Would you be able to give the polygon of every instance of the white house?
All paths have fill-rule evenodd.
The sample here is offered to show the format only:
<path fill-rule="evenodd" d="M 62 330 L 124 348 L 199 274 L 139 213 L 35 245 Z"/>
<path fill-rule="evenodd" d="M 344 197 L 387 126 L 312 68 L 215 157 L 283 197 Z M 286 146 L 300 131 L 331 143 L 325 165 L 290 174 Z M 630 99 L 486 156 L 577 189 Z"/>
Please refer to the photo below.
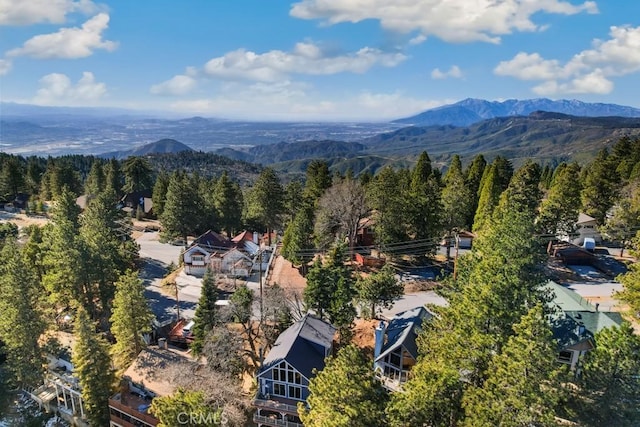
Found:
<path fill-rule="evenodd" d="M 203 276 L 208 265 L 210 265 L 212 253 L 197 244 L 193 245 L 183 252 L 184 271 L 187 274 L 199 277 Z"/>
<path fill-rule="evenodd" d="M 590 216 L 580 212 L 578 219 L 576 223 L 576 234 L 571 240 L 571 242 L 577 245 L 582 245 L 585 238 L 593 238 L 596 243 L 602 243 L 602 237 L 598 229 L 598 224 L 596 219 Z"/>

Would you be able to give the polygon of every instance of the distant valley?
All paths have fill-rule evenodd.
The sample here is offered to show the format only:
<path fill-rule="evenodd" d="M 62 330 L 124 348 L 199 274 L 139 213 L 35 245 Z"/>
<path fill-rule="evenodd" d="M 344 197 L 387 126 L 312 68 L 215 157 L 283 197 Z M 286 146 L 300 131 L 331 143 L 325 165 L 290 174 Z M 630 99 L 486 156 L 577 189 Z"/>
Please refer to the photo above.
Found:
<path fill-rule="evenodd" d="M 590 104 L 574 101 L 535 100 L 494 102 L 468 99 L 455 104 L 430 110 L 415 116 L 388 123 L 297 123 L 225 121 L 213 118 L 157 118 L 120 111 L 64 109 L 37 107 L 33 110 L 17 104 L 2 104 L 0 124 L 0 140 L 2 151 L 25 155 L 89 154 L 121 158 L 131 155 L 143 155 L 191 150 L 213 153 L 236 160 L 272 166 L 281 172 L 300 173 L 313 158 L 327 159 L 333 169 L 344 172 L 349 168 L 356 173 L 366 170 L 372 172 L 388 164 L 405 166 L 412 163 L 419 153 L 426 150 L 435 162 L 444 165 L 452 154 L 460 154 L 465 160 L 480 152 L 490 158 L 496 155 L 503 155 L 518 164 L 528 157 L 544 163 L 554 163 L 570 159 L 587 162 L 599 149 L 610 145 L 624 135 L 640 136 L 640 109 L 609 104 Z"/>

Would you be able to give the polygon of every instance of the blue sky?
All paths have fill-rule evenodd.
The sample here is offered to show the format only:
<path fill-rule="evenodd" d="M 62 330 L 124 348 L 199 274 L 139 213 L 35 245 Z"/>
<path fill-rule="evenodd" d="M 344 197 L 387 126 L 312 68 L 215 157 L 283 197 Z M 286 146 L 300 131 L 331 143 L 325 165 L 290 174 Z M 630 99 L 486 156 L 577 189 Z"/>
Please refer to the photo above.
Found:
<path fill-rule="evenodd" d="M 210 0 L 100 1 L 88 0 L 0 0 L 0 95 L 2 100 L 45 105 L 102 106 L 168 111 L 187 116 L 279 120 L 384 120 L 402 117 L 469 97 L 493 100 L 540 97 L 578 99 L 589 102 L 608 102 L 640 107 L 640 1 L 519 0 Z"/>

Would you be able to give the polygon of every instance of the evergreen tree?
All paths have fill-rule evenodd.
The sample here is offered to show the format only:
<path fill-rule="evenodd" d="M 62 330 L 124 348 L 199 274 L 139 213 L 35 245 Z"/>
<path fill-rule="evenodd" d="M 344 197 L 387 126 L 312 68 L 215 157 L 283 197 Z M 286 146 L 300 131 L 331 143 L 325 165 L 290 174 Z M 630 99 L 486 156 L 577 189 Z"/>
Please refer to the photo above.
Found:
<path fill-rule="evenodd" d="M 154 214 L 158 217 L 161 217 L 163 212 L 167 194 L 170 177 L 165 171 L 161 171 L 157 178 L 154 185 L 152 194 L 153 210 Z"/>
<path fill-rule="evenodd" d="M 304 204 L 296 213 L 294 219 L 290 222 L 286 228 L 283 236 L 281 253 L 283 257 L 289 261 L 294 265 L 301 265 L 303 269 L 303 274 L 306 274 L 305 266 L 313 256 L 314 243 L 313 237 L 308 231 L 313 229 L 313 207 L 309 204 Z"/>
<path fill-rule="evenodd" d="M 3 262 L 0 266 L 0 333 L 0 342 L 4 343 L 7 370 L 10 375 L 10 382 L 16 387 L 33 387 L 41 385 L 43 360 L 39 342 L 39 338 L 45 330 L 45 324 L 39 311 L 39 300 L 42 294 L 35 272 L 31 264 L 26 261 L 16 244 L 15 239 L 9 238 L 4 245 L 0 253 Z"/>
<path fill-rule="evenodd" d="M 26 192 L 34 197 L 40 193 L 40 185 L 42 180 L 42 176 L 45 170 L 38 158 L 32 156 L 27 159 L 25 182 Z"/>
<path fill-rule="evenodd" d="M 466 416 L 464 424 L 470 426 L 501 426 L 508 427 L 543 426 L 555 426 L 555 406 L 559 399 L 558 381 L 561 367 L 556 360 L 557 345 L 553 339 L 549 324 L 541 305 L 536 305 L 513 327 L 515 334 L 509 338 L 501 353 L 495 356 L 489 365 L 488 376 L 482 387 L 473 387 L 466 391 L 463 400 Z"/>
<path fill-rule="evenodd" d="M 80 227 L 79 234 L 88 252 L 88 257 L 85 261 L 87 276 L 86 280 L 96 287 L 103 311 L 108 311 L 110 302 L 114 295 L 114 284 L 127 268 L 133 268 L 138 255 L 138 247 L 129 232 L 130 224 L 121 211 L 113 203 L 113 194 L 102 192 L 90 202 L 80 220 Z"/>
<path fill-rule="evenodd" d="M 131 193 L 143 190 L 151 189 L 153 184 L 151 167 L 145 158 L 137 156 L 129 156 L 124 162 L 122 166 L 122 171 L 124 175 L 124 185 L 122 189 L 125 193 Z"/>
<path fill-rule="evenodd" d="M 374 427 L 387 425 L 384 410 L 388 395 L 371 369 L 370 362 L 355 345 L 350 345 L 341 349 L 335 357 L 328 359 L 325 368 L 309 381 L 310 395 L 307 400 L 308 407 L 301 403 L 297 404 L 300 417 L 305 426 L 312 427 Z"/>
<path fill-rule="evenodd" d="M 437 316 L 424 326 L 424 332 L 419 336 L 418 343 L 420 356 L 409 380 L 404 386 L 404 392 L 394 394 L 388 410 L 393 425 L 414 425 L 453 426 L 459 424 L 465 417 L 461 406 L 464 390 L 470 387 L 481 388 L 487 379 L 489 365 L 494 355 L 501 353 L 513 331 L 513 327 L 531 307 L 546 300 L 540 289 L 543 282 L 541 249 L 537 239 L 533 238 L 533 219 L 531 213 L 515 209 L 505 203 L 506 210 L 475 240 L 472 252 L 460 259 L 459 274 L 450 291 L 448 307 L 437 309 Z"/>
<path fill-rule="evenodd" d="M 0 194 L 4 197 L 10 199 L 14 199 L 18 193 L 24 190 L 25 186 L 25 168 L 23 163 L 19 157 L 11 155 L 3 159 L 0 170 Z"/>
<path fill-rule="evenodd" d="M 332 178 L 326 161 L 317 159 L 311 161 L 307 167 L 306 174 L 306 181 L 303 193 L 305 199 L 312 203 L 316 202 L 332 184 Z"/>
<path fill-rule="evenodd" d="M 114 194 L 117 200 L 121 194 L 121 190 L 123 183 L 123 179 L 119 161 L 112 157 L 104 167 L 105 183 L 105 190 L 109 192 L 110 194 Z"/>
<path fill-rule="evenodd" d="M 500 206 L 506 203 L 511 204 L 511 209 L 528 212 L 532 215 L 535 215 L 542 196 L 542 193 L 539 186 L 541 170 L 539 165 L 528 160 L 522 167 L 517 170 L 507 188 L 501 196 Z"/>
<path fill-rule="evenodd" d="M 297 180 L 293 180 L 286 185 L 283 206 L 286 217 L 285 224 L 288 225 L 294 220 L 295 216 L 302 206 L 309 205 L 303 201 L 303 184 Z"/>
<path fill-rule="evenodd" d="M 399 172 L 395 172 L 390 166 L 386 166 L 378 173 L 368 185 L 367 190 L 367 198 L 369 206 L 372 211 L 374 232 L 377 240 L 383 247 L 389 244 L 408 240 L 408 217 L 410 200 L 407 196 L 409 185 L 408 179 Z"/>
<path fill-rule="evenodd" d="M 502 156 L 498 156 L 493 160 L 492 164 L 496 171 L 496 176 L 499 188 L 501 193 L 506 190 L 510 183 L 513 175 L 513 166 L 509 160 Z"/>
<path fill-rule="evenodd" d="M 577 221 L 581 204 L 580 194 L 581 190 L 581 186 L 579 178 L 580 168 L 577 162 L 561 167 L 549 190 L 548 196 L 542 203 L 537 223 L 540 230 L 543 234 L 548 234 L 553 236 L 560 235 L 569 235 L 575 231 L 575 224 Z"/>
<path fill-rule="evenodd" d="M 114 377 L 109 356 L 108 343 L 101 337 L 95 333 L 95 329 L 87 313 L 84 308 L 79 307 L 76 314 L 74 333 L 76 339 L 76 343 L 73 349 L 72 360 L 75 374 L 78 378 L 82 391 L 82 396 L 85 412 L 91 426 L 105 426 L 109 424 L 109 411 L 108 400 L 110 396 Z"/>
<path fill-rule="evenodd" d="M 90 171 L 85 181 L 84 186 L 84 190 L 85 194 L 95 196 L 104 191 L 106 184 L 106 178 L 104 174 L 103 163 L 98 160 L 94 160 L 91 166 Z"/>
<path fill-rule="evenodd" d="M 469 210 L 469 216 L 467 219 L 466 228 L 470 230 L 473 228 L 474 218 L 478 205 L 479 197 L 481 188 L 480 187 L 487 163 L 483 155 L 481 154 L 477 154 L 464 172 L 465 183 L 470 194 L 472 202 L 471 202 Z"/>
<path fill-rule="evenodd" d="M 498 204 L 500 197 L 501 191 L 497 175 L 497 171 L 494 165 L 489 165 L 485 170 L 485 174 L 480 191 L 478 205 L 474 216 L 473 229 L 474 232 L 480 232 L 490 223 L 493 212 Z"/>
<path fill-rule="evenodd" d="M 425 254 L 432 255 L 437 249 L 438 242 L 442 236 L 442 227 L 441 223 L 442 207 L 440 195 L 440 184 L 432 169 L 430 160 L 427 153 L 423 152 L 420 156 L 411 176 L 410 197 L 412 201 L 410 205 L 410 215 L 411 233 L 416 240 L 426 241 L 425 249 Z"/>
<path fill-rule="evenodd" d="M 629 266 L 629 270 L 624 274 L 620 275 L 616 278 L 623 286 L 623 290 L 617 294 L 617 298 L 628 304 L 632 315 L 637 319 L 640 318 L 640 263 L 634 263 Z M 633 241 L 634 250 L 632 250 L 632 254 L 637 258 L 640 254 L 640 231 L 638 231 Z"/>
<path fill-rule="evenodd" d="M 346 248 L 342 245 L 337 245 L 330 251 L 327 261 L 323 264 L 317 260 L 307 275 L 307 283 L 303 295 L 304 304 L 309 309 L 313 309 L 320 318 L 327 316 L 329 321 L 339 329 L 343 341 L 350 339 L 350 329 L 356 314 L 352 301 L 356 294 L 351 271 L 344 265 Z"/>
<path fill-rule="evenodd" d="M 596 345 L 595 349 L 587 353 L 582 368 L 581 379 L 583 404 L 580 408 L 579 415 L 581 419 L 581 425 L 590 426 L 600 426 L 607 425 L 625 427 L 637 426 L 640 419 L 640 407 L 637 402 L 640 398 L 640 378 L 638 374 L 640 370 L 640 337 L 634 333 L 632 326 L 625 322 L 619 327 L 606 328 L 597 333 L 595 337 Z"/>
<path fill-rule="evenodd" d="M 598 154 L 592 163 L 585 169 L 586 173 L 583 184 L 582 197 L 583 206 L 585 213 L 595 218 L 600 225 L 604 224 L 607 212 L 613 205 L 618 195 L 619 177 L 616 171 L 615 159 L 609 155 L 607 150 L 603 149 Z"/>
<path fill-rule="evenodd" d="M 214 191 L 214 204 L 218 214 L 220 228 L 226 231 L 227 235 L 231 238 L 235 232 L 239 231 L 241 226 L 242 213 L 244 208 L 243 194 L 239 186 L 231 181 L 225 171 L 216 183 Z"/>
<path fill-rule="evenodd" d="M 444 187 L 442 192 L 443 214 L 443 220 L 444 228 L 450 237 L 455 231 L 463 229 L 465 227 L 467 219 L 470 214 L 471 202 L 472 197 L 465 183 L 460 159 L 458 155 L 454 155 L 450 165 L 443 179 Z M 450 245 L 447 245 L 447 260 L 449 257 Z"/>
<path fill-rule="evenodd" d="M 625 247 L 629 244 L 631 240 L 635 235 L 635 231 L 640 229 L 640 183 L 632 183 L 623 188 L 621 196 L 617 202 L 610 211 L 606 222 L 601 229 L 602 233 L 612 240 L 621 243 L 621 249 L 620 256 L 623 256 Z"/>
<path fill-rule="evenodd" d="M 163 236 L 169 239 L 174 238 L 181 238 L 186 244 L 188 235 L 195 233 L 198 227 L 201 215 L 201 209 L 203 202 L 194 184 L 194 181 L 189 178 L 184 171 L 177 171 L 172 174 L 169 181 L 164 209 L 160 218 L 163 228 Z"/>
<path fill-rule="evenodd" d="M 58 200 L 52 213 L 52 225 L 46 228 L 43 237 L 43 256 L 42 260 L 43 274 L 43 284 L 48 292 L 51 302 L 64 308 L 79 303 L 86 307 L 93 307 L 93 289 L 88 280 L 86 260 L 90 259 L 85 241 L 79 236 L 79 208 L 75 201 L 75 195 L 64 189 Z"/>
<path fill-rule="evenodd" d="M 111 330 L 116 340 L 116 344 L 112 347 L 112 353 L 117 366 L 124 368 L 129 365 L 146 345 L 142 335 L 151 333 L 151 323 L 154 317 L 148 306 L 148 303 L 144 296 L 144 287 L 142 282 L 135 271 L 129 270 L 121 276 L 116 285 L 115 297 L 113 301 L 113 310 L 110 320 L 112 325 Z"/>
<path fill-rule="evenodd" d="M 203 277 L 202 282 L 201 294 L 197 306 L 194 317 L 194 323 L 193 331 L 194 339 L 190 347 L 194 355 L 201 354 L 207 334 L 212 330 L 218 320 L 217 317 L 216 303 L 218 296 L 216 281 L 216 277 L 210 268 L 207 268 Z"/>
<path fill-rule="evenodd" d="M 396 300 L 400 298 L 404 293 L 404 287 L 402 283 L 396 279 L 394 271 L 390 266 L 386 265 L 383 269 L 366 277 L 357 279 L 356 288 L 359 300 L 369 305 L 370 309 L 370 316 L 375 317 L 377 313 L 376 308 L 377 305 L 387 309 L 391 308 Z"/>
<path fill-rule="evenodd" d="M 272 168 L 265 168 L 261 173 L 256 182 L 249 192 L 247 211 L 247 216 L 263 226 L 268 233 L 269 239 L 268 245 L 271 245 L 271 231 L 280 225 L 280 216 L 283 210 L 284 191 L 279 179 L 275 172 Z"/>

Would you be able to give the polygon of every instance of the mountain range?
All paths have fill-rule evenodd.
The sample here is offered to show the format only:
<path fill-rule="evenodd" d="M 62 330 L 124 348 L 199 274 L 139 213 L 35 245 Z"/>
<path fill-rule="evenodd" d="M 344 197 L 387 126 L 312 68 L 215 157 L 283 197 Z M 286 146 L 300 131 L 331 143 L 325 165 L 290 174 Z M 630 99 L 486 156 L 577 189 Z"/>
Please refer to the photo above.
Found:
<path fill-rule="evenodd" d="M 623 135 L 640 136 L 640 109 L 612 104 L 595 104 L 572 100 L 555 101 L 547 99 L 492 101 L 467 99 L 457 103 L 432 109 L 414 116 L 386 123 L 341 123 L 247 122 L 198 117 L 181 118 L 153 117 L 131 114 L 126 110 L 79 109 L 75 108 L 26 106 L 18 104 L 0 103 L 0 145 L 5 152 L 28 155 L 89 154 L 120 158 L 154 153 L 203 152 L 240 161 L 272 166 L 281 171 L 302 173 L 311 159 L 320 158 L 327 159 L 333 169 L 343 172 L 350 168 L 356 173 L 366 170 L 373 172 L 387 164 L 410 165 L 422 151 L 427 151 L 434 162 L 445 165 L 453 154 L 460 154 L 465 162 L 476 154 L 483 153 L 489 158 L 501 154 L 517 164 L 528 158 L 554 163 L 570 159 L 585 162 L 591 159 L 599 149 L 610 145 Z"/>
<path fill-rule="evenodd" d="M 510 99 L 502 102 L 468 98 L 456 103 L 431 109 L 410 117 L 395 120 L 394 123 L 419 126 L 445 125 L 462 126 L 468 126 L 483 120 L 499 117 L 518 116 L 526 116 L 536 111 L 556 112 L 574 116 L 597 117 L 611 116 L 632 117 L 640 117 L 640 109 L 615 104 L 595 103 L 587 103 L 576 100 L 551 100 L 546 98 L 523 100 Z"/>

